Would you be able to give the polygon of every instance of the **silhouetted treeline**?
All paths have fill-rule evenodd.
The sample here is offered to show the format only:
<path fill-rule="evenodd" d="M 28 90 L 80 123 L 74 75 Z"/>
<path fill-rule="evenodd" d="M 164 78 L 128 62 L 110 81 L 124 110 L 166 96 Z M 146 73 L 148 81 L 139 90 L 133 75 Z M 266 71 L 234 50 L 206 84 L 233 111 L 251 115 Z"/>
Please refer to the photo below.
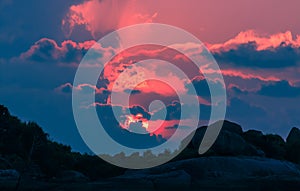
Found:
<path fill-rule="evenodd" d="M 119 168 L 109 164 L 98 157 L 71 151 L 71 147 L 50 140 L 49 135 L 44 132 L 40 126 L 33 122 L 21 122 L 17 117 L 11 116 L 7 108 L 0 104 L 0 165 L 0 169 L 11 168 L 18 170 L 20 172 L 28 170 L 32 166 L 38 166 L 42 172 L 46 177 L 55 177 L 60 172 L 66 170 L 75 170 L 80 172 L 92 179 L 115 176 L 123 173 L 124 169 Z"/>

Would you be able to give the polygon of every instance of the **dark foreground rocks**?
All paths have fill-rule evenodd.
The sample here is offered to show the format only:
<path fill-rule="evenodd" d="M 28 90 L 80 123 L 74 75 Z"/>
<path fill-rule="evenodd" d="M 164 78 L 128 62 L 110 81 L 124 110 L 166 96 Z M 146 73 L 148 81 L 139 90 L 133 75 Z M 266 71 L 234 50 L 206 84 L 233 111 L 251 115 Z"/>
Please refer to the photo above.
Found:
<path fill-rule="evenodd" d="M 27 185 L 21 189 L 25 190 L 102 190 L 171 190 L 203 190 L 207 191 L 212 190 L 247 190 L 252 191 L 271 190 L 296 191 L 300 190 L 300 170 L 298 166 L 293 163 L 272 159 L 256 157 L 203 157 L 174 162 L 159 166 L 154 168 L 142 170 L 128 170 L 124 175 L 108 179 L 91 182 L 48 182 L 38 183 L 39 187 Z M 0 190 L 13 190 L 8 186 L 3 188 L 3 181 Z"/>
<path fill-rule="evenodd" d="M 280 190 L 289 191 L 300 191 L 300 182 L 299 167 L 295 164 L 300 164 L 300 129 L 293 127 L 286 140 L 278 135 L 270 134 L 264 134 L 260 131 L 254 130 L 243 131 L 240 125 L 226 120 L 217 122 L 208 127 L 201 127 L 197 129 L 192 140 L 182 152 L 169 163 L 154 168 L 143 170 L 128 170 L 111 165 L 95 156 L 73 152 L 71 147 L 52 141 L 39 125 L 33 122 L 22 122 L 16 117 L 11 115 L 6 107 L 0 105 L 0 191 L 11 190 L 41 190 L 45 191 L 68 190 L 76 191 L 120 190 L 227 190 L 276 191 Z M 204 155 L 199 156 L 198 151 L 201 141 L 207 128 L 214 128 L 222 123 L 222 128 L 217 139 L 210 149 Z M 16 189 L 17 182 L 21 182 L 18 189 Z"/>
<path fill-rule="evenodd" d="M 9 180 L 17 180 L 19 177 L 19 172 L 14 169 L 6 169 L 4 170 L 0 170 L 0 180 L 4 181 Z"/>
<path fill-rule="evenodd" d="M 170 186 L 168 187 L 177 190 L 197 189 L 212 190 L 270 190 L 300 190 L 300 172 L 299 167 L 294 164 L 289 162 L 257 157 L 204 157 L 202 158 L 190 159 L 171 163 L 150 169 L 136 171 L 131 170 L 127 172 L 122 176 L 117 178 L 119 181 L 123 179 L 125 184 L 128 180 L 132 181 L 141 179 L 151 181 L 153 187 L 159 190 L 164 190 L 166 184 Z"/>
<path fill-rule="evenodd" d="M 66 170 L 61 172 L 57 175 L 56 181 L 65 182 L 86 182 L 90 179 L 81 173 L 77 171 L 71 170 Z"/>

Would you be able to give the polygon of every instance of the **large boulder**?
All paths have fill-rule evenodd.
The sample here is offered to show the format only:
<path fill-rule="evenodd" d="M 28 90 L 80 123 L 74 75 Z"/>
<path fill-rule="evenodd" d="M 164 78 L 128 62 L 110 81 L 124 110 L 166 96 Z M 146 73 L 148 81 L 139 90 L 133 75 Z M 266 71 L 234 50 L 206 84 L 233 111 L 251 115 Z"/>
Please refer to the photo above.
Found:
<path fill-rule="evenodd" d="M 5 158 L 4 157 L 0 157 L 0 169 L 9 169 L 13 168 L 11 163 Z"/>
<path fill-rule="evenodd" d="M 293 127 L 290 132 L 287 138 L 287 143 L 290 144 L 300 143 L 300 129 L 299 129 L 295 127 Z"/>
<path fill-rule="evenodd" d="M 241 126 L 231 122 L 227 121 L 220 121 L 215 123 L 208 127 L 205 126 L 197 129 L 194 136 L 192 140 L 192 144 L 194 148 L 198 149 L 205 133 L 207 129 L 208 128 L 213 128 L 223 122 L 223 125 L 221 130 L 215 142 L 208 152 L 209 153 L 211 153 L 215 155 L 249 155 L 260 156 L 263 154 L 257 150 L 254 146 L 248 143 L 244 140 L 242 136 L 243 132 Z"/>
<path fill-rule="evenodd" d="M 215 123 L 210 125 L 209 128 L 215 128 L 217 126 L 222 125 L 221 132 L 224 131 L 226 131 L 237 134 L 237 135 L 241 135 L 243 134 L 242 127 L 239 125 L 235 123 L 225 120 L 221 120 L 216 122 Z M 193 141 L 195 141 L 194 145 L 195 144 L 200 144 L 200 142 L 202 139 L 204 135 L 204 134 L 208 127 L 206 126 L 202 126 L 197 129 L 194 136 Z"/>
<path fill-rule="evenodd" d="M 261 131 L 255 130 L 249 130 L 243 133 L 243 138 L 248 142 L 256 146 L 260 147 L 265 143 L 265 139 L 263 133 Z"/>
<path fill-rule="evenodd" d="M 29 166 L 28 167 L 25 173 L 25 176 L 30 177 L 34 179 L 42 179 L 46 177 L 45 175 L 40 168 L 39 165 L 38 165 L 34 163 L 33 163 Z"/>
<path fill-rule="evenodd" d="M 249 155 L 253 156 L 258 155 L 258 153 L 256 149 L 252 145 L 247 143 L 240 135 L 239 135 L 225 130 L 221 132 L 215 143 L 212 147 L 212 149 L 216 154 L 221 155 L 234 155 L 232 156 L 241 155 Z"/>
<path fill-rule="evenodd" d="M 254 130 L 250 130 L 248 131 L 243 133 L 243 138 L 249 143 L 255 146 L 258 150 L 262 150 L 265 154 L 266 157 L 278 159 L 285 159 L 286 151 L 286 144 L 284 140 L 279 135 L 269 134 L 265 135 L 260 131 Z"/>
<path fill-rule="evenodd" d="M 224 123 L 222 125 L 222 129 L 220 130 L 230 131 L 228 132 L 234 133 L 240 135 L 242 135 L 243 131 L 241 126 L 233 122 L 232 122 L 225 120 L 223 121 L 219 121 L 212 125 L 220 125 L 220 123 Z"/>
<path fill-rule="evenodd" d="M 286 158 L 291 161 L 296 163 L 300 164 L 300 131 L 299 129 L 294 127 L 295 128 L 292 128 L 287 138 L 286 149 Z"/>
<path fill-rule="evenodd" d="M 6 169 L 4 170 L 0 170 L 0 180 L 16 180 L 18 179 L 20 175 L 18 171 L 14 169 Z"/>

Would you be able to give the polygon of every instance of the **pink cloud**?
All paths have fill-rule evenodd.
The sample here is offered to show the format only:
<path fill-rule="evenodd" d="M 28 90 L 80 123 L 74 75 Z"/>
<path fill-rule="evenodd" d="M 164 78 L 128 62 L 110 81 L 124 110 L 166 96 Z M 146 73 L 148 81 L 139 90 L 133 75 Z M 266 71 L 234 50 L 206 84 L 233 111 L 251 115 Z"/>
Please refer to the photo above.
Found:
<path fill-rule="evenodd" d="M 244 72 L 239 70 L 231 69 L 224 69 L 223 71 L 222 69 L 222 74 L 226 76 L 233 77 L 239 77 L 243 79 L 258 79 L 262 81 L 279 81 L 280 79 L 280 78 L 273 75 L 266 75 L 268 76 L 257 74 L 259 72 L 253 72 L 253 73 L 249 71 L 248 72 Z"/>
<path fill-rule="evenodd" d="M 145 12 L 141 6 L 138 6 L 134 0 L 125 0 L 121 1 L 115 0 L 92 0 L 88 1 L 85 1 L 81 4 L 76 5 L 72 5 L 69 9 L 69 11 L 65 17 L 62 21 L 62 28 L 66 35 L 70 36 L 72 32 L 75 27 L 80 25 L 84 25 L 86 29 L 91 33 L 94 38 L 98 38 L 102 34 L 118 28 L 134 24 L 142 23 L 147 22 L 152 22 L 157 15 L 155 12 L 151 14 Z"/>
<path fill-rule="evenodd" d="M 251 42 L 255 42 L 257 45 L 257 50 L 264 50 L 270 48 L 274 48 L 278 47 L 283 43 L 296 47 L 300 47 L 300 37 L 298 34 L 295 40 L 293 37 L 291 31 L 287 31 L 283 33 L 278 33 L 270 35 L 262 35 L 257 32 L 253 30 L 248 30 L 246 31 L 240 32 L 238 35 L 231 39 L 223 43 L 217 44 L 206 44 L 208 48 L 212 51 L 217 51 L 221 49 L 223 50 L 227 50 L 236 48 L 237 46 L 241 44 L 245 44 Z"/>
<path fill-rule="evenodd" d="M 93 91 L 97 94 L 102 94 L 105 89 L 103 88 L 98 88 L 94 85 L 88 84 L 80 84 L 76 86 L 74 86 L 70 83 L 66 83 L 59 86 L 60 87 L 55 88 L 55 91 L 60 92 L 66 93 L 70 93 L 72 90 L 81 91 L 85 91 L 87 93 L 92 93 Z"/>

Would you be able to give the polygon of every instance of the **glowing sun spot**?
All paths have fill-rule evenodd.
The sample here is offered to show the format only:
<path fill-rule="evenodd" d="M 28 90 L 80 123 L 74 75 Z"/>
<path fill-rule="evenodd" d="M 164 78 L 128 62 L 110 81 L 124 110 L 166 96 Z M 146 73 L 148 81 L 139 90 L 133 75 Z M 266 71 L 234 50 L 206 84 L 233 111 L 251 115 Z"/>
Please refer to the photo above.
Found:
<path fill-rule="evenodd" d="M 131 115 L 125 116 L 128 118 L 125 120 L 125 124 L 124 124 L 126 129 L 128 129 L 131 123 L 141 123 L 144 128 L 147 129 L 148 129 L 149 123 L 148 125 L 148 120 L 142 117 L 144 116 L 140 113 L 139 113 L 135 115 Z"/>

